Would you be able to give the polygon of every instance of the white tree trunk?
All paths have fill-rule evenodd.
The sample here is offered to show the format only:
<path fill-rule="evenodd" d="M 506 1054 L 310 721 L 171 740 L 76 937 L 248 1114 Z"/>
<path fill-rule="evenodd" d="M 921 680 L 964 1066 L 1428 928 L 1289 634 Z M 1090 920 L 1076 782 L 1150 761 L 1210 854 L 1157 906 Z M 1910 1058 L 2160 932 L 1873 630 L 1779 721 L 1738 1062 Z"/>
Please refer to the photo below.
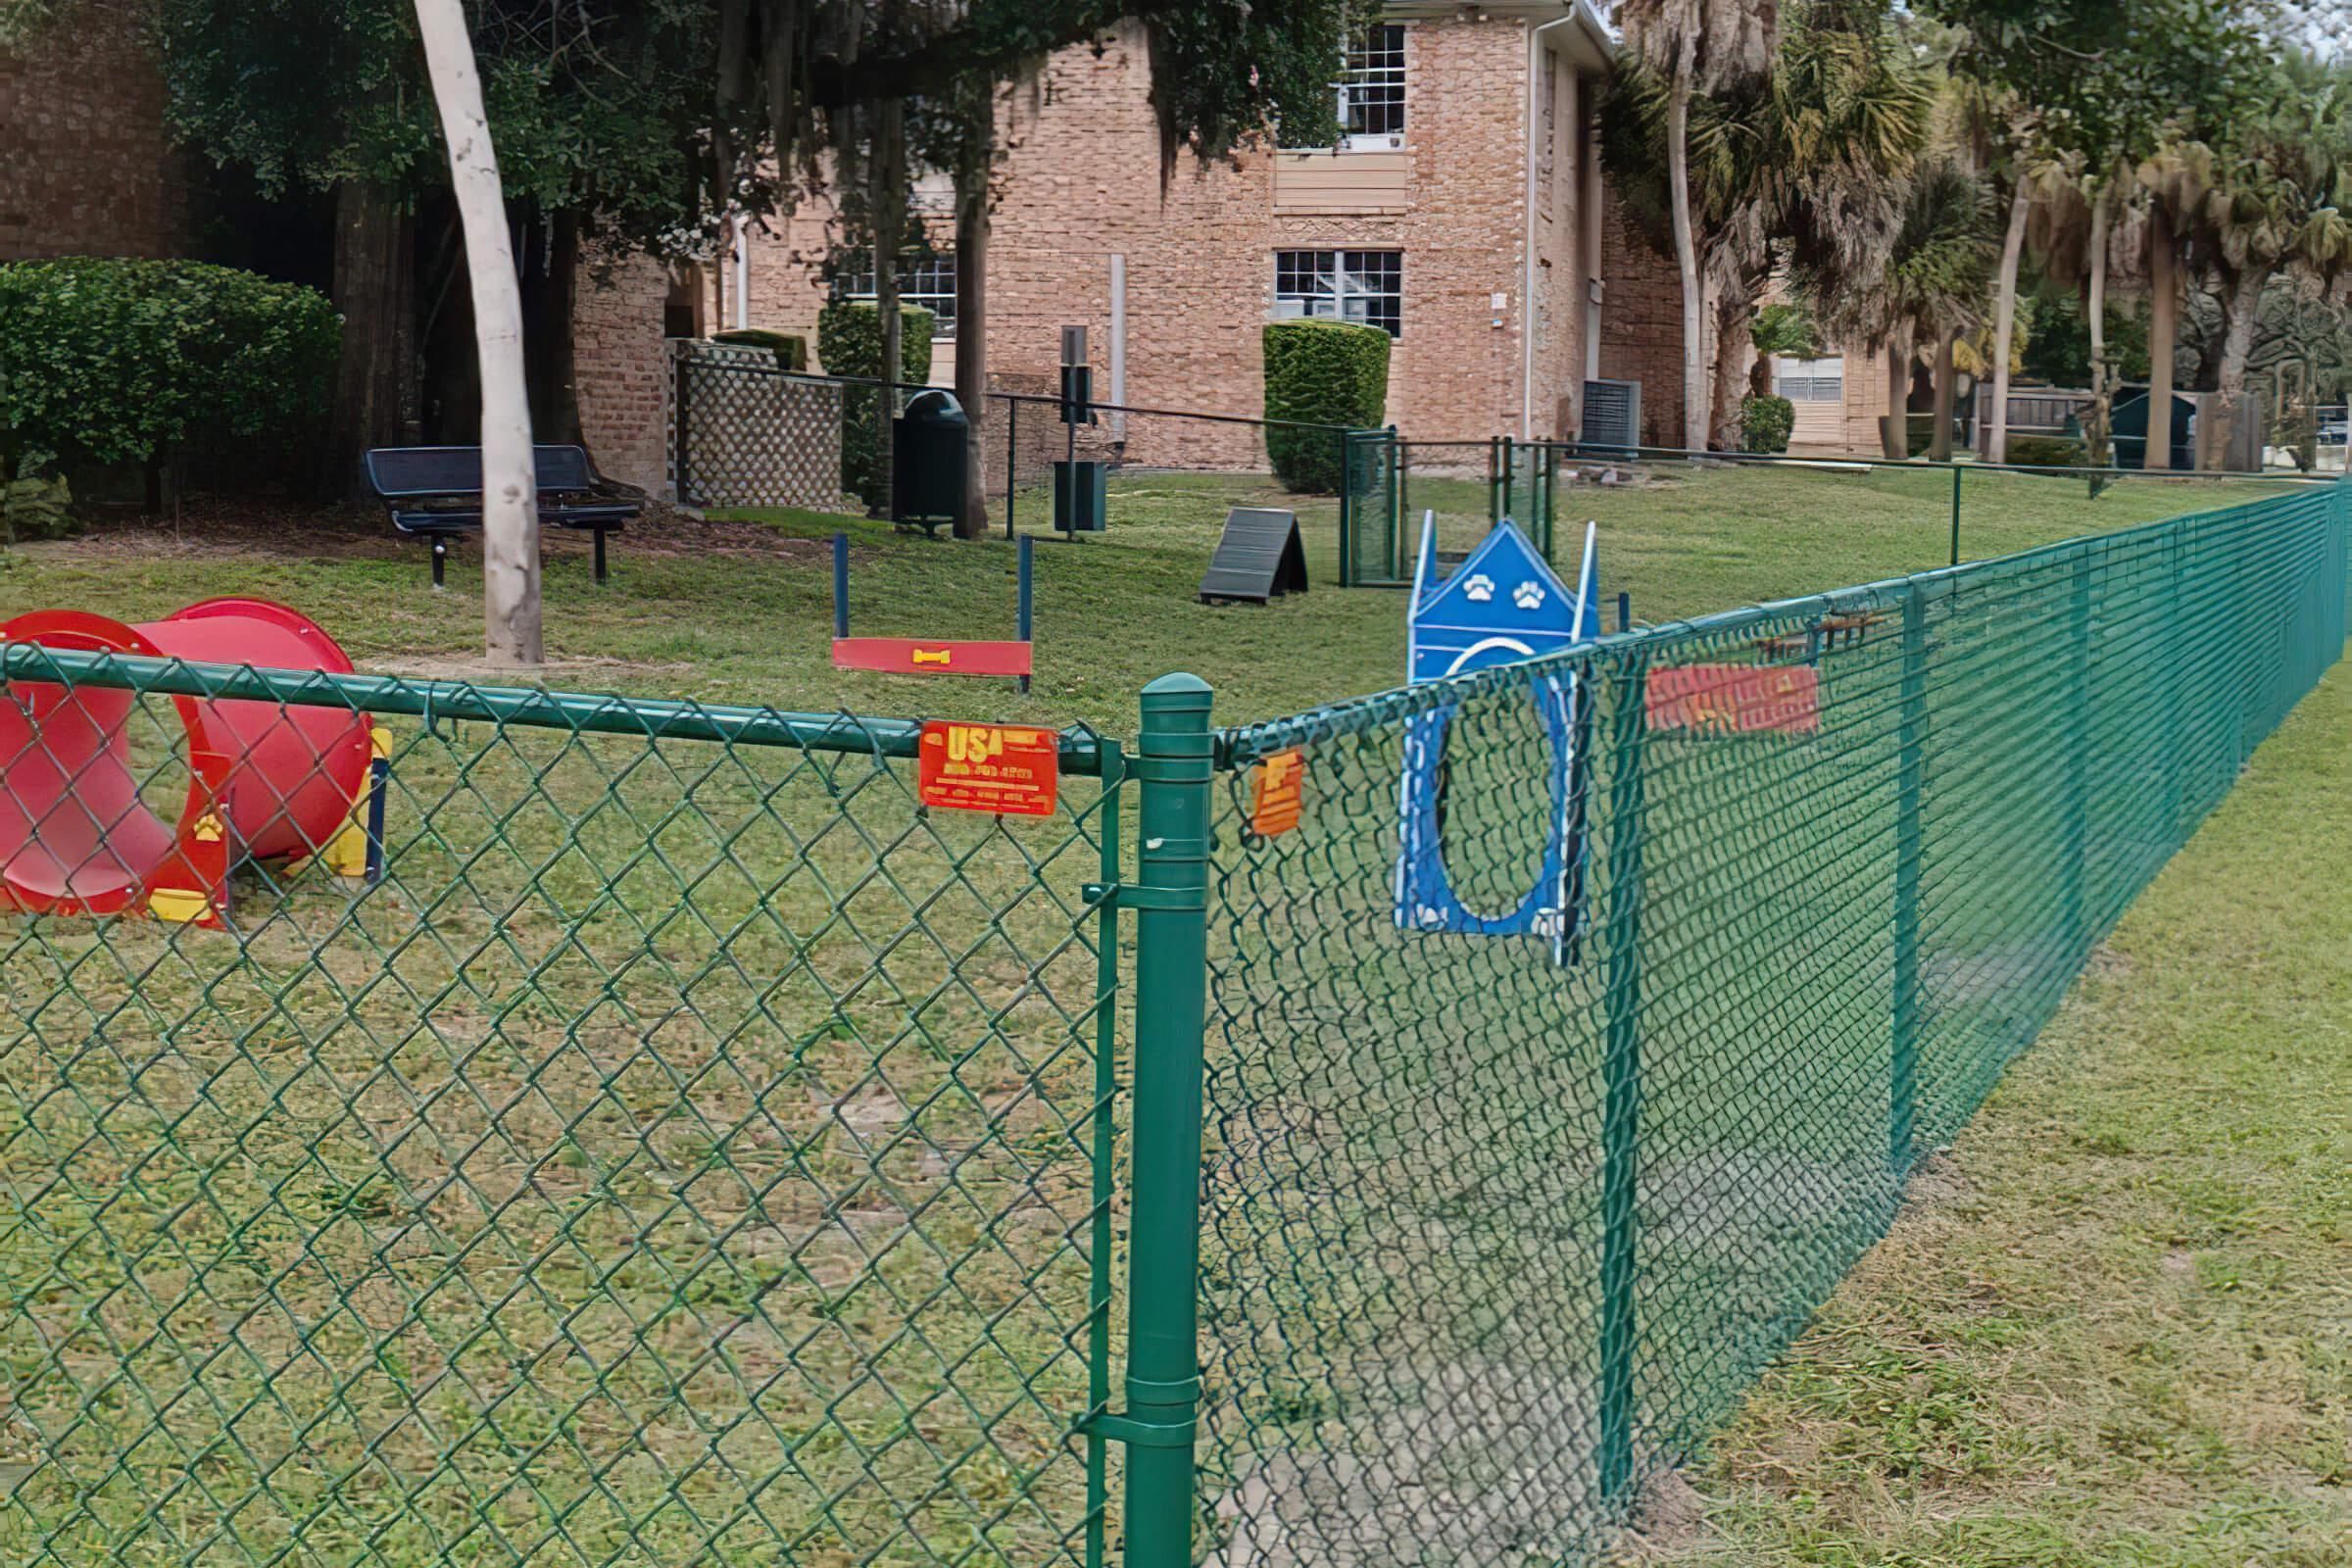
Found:
<path fill-rule="evenodd" d="M 2149 420 L 2143 467 L 2160 472 L 2172 466 L 2171 430 L 2175 383 L 2175 348 L 2179 295 L 2176 245 L 2168 212 L 2160 199 L 2152 204 L 2149 222 L 2149 272 L 2152 297 L 2150 362 Z"/>
<path fill-rule="evenodd" d="M 1684 362 L 1684 406 L 1683 446 L 1702 449 L 1706 443 L 1710 384 L 1705 340 L 1706 304 L 1695 247 L 1689 181 L 1687 134 L 1689 102 L 1691 93 L 1692 42 L 1687 38 L 1673 86 L 1667 132 L 1673 231 L 1681 281 Z"/>
<path fill-rule="evenodd" d="M 1998 277 L 1994 331 L 1991 398 L 1985 445 L 1986 461 L 1997 464 L 2006 461 L 2007 410 L 2012 347 L 2015 332 L 2018 276 L 2031 202 L 2028 178 L 2023 169 L 2018 170 Z"/>
<path fill-rule="evenodd" d="M 487 659 L 494 664 L 535 667 L 543 659 L 538 514 L 530 417 L 521 337 L 521 305 L 497 162 L 489 131 L 473 52 L 460 0 L 415 0 L 420 35 L 448 149 L 453 188 L 462 220 L 476 328 L 482 402 L 481 425 L 485 639 Z"/>

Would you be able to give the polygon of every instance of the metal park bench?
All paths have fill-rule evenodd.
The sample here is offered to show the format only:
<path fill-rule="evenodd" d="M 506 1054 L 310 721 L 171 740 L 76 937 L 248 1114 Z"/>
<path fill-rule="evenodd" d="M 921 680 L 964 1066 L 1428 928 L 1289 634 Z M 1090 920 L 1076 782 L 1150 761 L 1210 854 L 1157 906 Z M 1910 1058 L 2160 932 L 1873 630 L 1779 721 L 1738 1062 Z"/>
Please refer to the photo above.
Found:
<path fill-rule="evenodd" d="M 449 541 L 456 536 L 479 530 L 482 524 L 482 482 L 479 447 L 377 448 L 367 453 L 363 465 L 369 487 L 387 504 L 394 528 L 429 542 L 433 586 L 442 587 Z M 583 448 L 571 445 L 534 446 L 540 523 L 592 532 L 595 582 L 607 579 L 606 536 L 642 513 L 643 501 L 613 493 L 595 473 Z"/>

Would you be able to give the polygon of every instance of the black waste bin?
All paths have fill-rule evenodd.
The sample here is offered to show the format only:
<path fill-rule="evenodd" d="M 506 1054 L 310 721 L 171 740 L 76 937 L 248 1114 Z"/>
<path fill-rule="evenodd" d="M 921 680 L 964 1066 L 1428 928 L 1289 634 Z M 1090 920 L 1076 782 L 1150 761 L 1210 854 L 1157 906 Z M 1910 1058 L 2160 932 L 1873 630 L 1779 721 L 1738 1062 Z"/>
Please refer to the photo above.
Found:
<path fill-rule="evenodd" d="M 895 523 L 932 530 L 944 524 L 952 526 L 961 514 L 966 498 L 966 451 L 969 419 L 953 393 L 934 388 L 914 394 L 894 423 L 892 516 Z"/>

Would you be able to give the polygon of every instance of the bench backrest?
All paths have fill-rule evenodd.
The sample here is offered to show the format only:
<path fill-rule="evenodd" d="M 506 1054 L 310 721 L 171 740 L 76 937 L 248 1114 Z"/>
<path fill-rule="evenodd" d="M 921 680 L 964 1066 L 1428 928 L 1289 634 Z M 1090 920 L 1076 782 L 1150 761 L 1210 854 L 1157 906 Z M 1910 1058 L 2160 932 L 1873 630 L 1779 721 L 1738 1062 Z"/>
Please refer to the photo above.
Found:
<path fill-rule="evenodd" d="M 370 487 L 383 499 L 401 499 L 479 495 L 482 488 L 480 448 L 476 446 L 371 449 L 365 455 L 364 469 Z M 542 445 L 533 447 L 538 489 L 548 493 L 593 489 L 596 480 L 583 448 L 575 445 Z"/>

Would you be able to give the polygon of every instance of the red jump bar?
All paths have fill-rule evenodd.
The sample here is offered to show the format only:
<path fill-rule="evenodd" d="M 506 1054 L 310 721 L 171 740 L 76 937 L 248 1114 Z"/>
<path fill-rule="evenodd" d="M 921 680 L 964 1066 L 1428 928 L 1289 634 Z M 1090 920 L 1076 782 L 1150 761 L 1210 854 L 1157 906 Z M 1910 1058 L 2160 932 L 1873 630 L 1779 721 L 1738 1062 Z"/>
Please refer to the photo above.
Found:
<path fill-rule="evenodd" d="M 832 663 L 835 668 L 912 674 L 945 674 L 1001 677 L 1029 676 L 1033 671 L 1031 643 L 1021 641 L 928 640 L 892 638 L 836 638 L 832 644 Z"/>

